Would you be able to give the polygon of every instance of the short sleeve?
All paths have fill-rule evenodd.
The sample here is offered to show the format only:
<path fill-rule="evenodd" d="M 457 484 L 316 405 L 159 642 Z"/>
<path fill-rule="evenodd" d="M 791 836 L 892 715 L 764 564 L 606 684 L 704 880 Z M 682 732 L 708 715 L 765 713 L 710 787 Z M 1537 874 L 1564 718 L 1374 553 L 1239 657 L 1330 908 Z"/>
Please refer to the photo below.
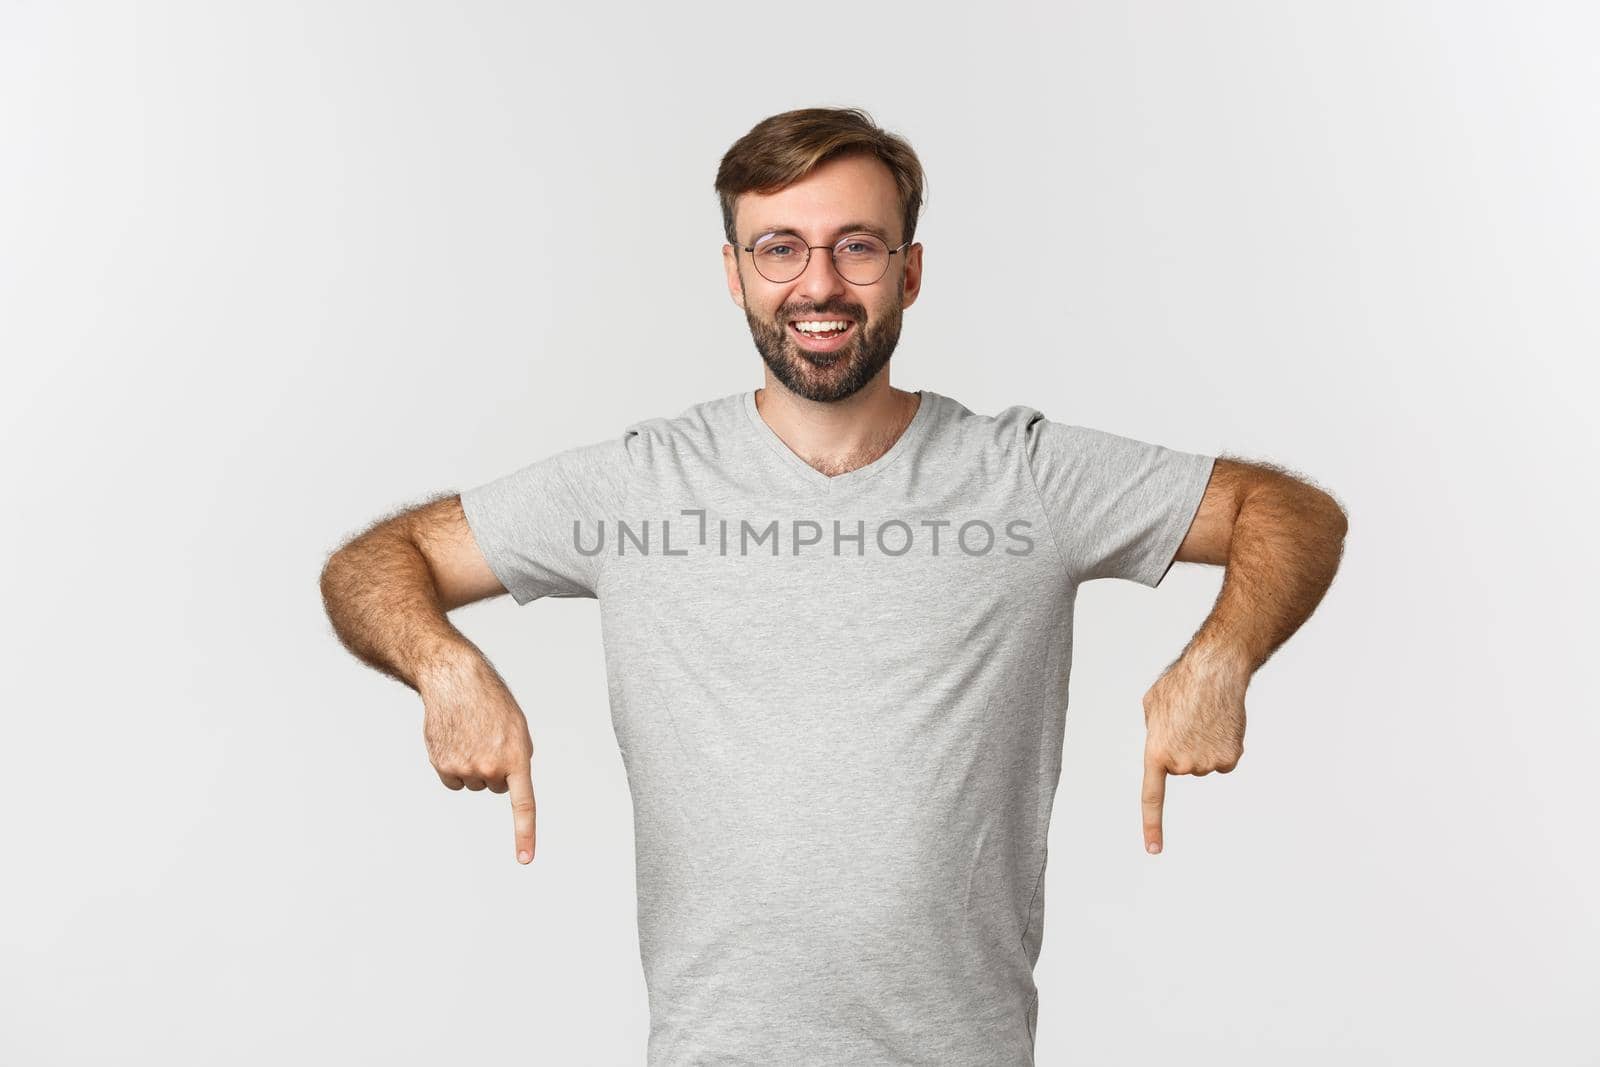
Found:
<path fill-rule="evenodd" d="M 1162 582 L 1197 512 L 1214 465 L 1215 456 L 1183 451 L 1091 428 L 1050 421 L 1035 410 L 1024 421 L 1024 451 L 1070 580 L 1077 583 L 1103 578 L 1123 578 L 1153 588 Z"/>
<path fill-rule="evenodd" d="M 595 598 L 604 557 L 600 529 L 612 529 L 624 505 L 630 479 L 629 431 L 615 438 L 571 448 L 546 457 L 460 494 L 467 523 L 489 566 L 520 606 L 540 597 Z"/>

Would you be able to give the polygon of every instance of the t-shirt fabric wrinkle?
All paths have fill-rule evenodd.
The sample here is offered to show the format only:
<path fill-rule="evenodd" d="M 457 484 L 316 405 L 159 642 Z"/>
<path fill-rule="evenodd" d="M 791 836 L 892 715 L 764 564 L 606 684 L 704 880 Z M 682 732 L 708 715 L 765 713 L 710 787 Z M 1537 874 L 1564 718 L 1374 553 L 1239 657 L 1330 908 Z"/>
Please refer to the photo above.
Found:
<path fill-rule="evenodd" d="M 461 493 L 468 524 L 489 565 L 519 605 L 548 596 L 598 600 L 611 715 L 633 799 L 640 953 L 650 1009 L 649 1067 L 742 1063 L 1022 1067 L 1033 1064 L 1049 820 L 1061 766 L 1076 588 L 1085 581 L 1115 577 L 1158 587 L 1196 513 L 1215 458 L 1050 419 L 1027 405 L 984 416 L 930 389 L 889 451 L 863 467 L 831 478 L 804 463 L 761 418 L 752 389 L 628 425 L 618 435 L 556 453 Z"/>

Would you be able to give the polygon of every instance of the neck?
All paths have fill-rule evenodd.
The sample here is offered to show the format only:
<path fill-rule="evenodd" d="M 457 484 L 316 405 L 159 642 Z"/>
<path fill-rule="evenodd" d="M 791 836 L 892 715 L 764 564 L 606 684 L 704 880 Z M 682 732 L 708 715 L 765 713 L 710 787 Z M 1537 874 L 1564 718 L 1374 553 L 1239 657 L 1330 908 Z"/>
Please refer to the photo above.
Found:
<path fill-rule="evenodd" d="M 834 402 L 813 401 L 793 393 L 776 380 L 768 368 L 764 386 L 756 391 L 755 401 L 759 413 L 782 441 L 809 465 L 830 477 L 858 469 L 881 457 L 895 444 L 915 415 L 920 401 L 919 394 L 892 388 L 885 372 L 850 397 Z"/>

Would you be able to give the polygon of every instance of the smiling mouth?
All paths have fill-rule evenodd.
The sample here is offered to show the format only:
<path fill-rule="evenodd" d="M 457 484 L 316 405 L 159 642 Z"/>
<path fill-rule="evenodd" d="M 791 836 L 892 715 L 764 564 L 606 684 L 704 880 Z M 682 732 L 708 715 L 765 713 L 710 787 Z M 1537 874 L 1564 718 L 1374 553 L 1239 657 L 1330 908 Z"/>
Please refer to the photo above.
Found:
<path fill-rule="evenodd" d="M 787 325 L 787 331 L 804 351 L 819 353 L 833 352 L 842 347 L 853 334 L 857 324 L 852 320 L 826 320 L 821 319 L 808 321 L 835 321 L 844 323 L 843 328 L 824 331 L 803 331 L 796 326 L 796 322 L 809 320 L 791 320 Z"/>

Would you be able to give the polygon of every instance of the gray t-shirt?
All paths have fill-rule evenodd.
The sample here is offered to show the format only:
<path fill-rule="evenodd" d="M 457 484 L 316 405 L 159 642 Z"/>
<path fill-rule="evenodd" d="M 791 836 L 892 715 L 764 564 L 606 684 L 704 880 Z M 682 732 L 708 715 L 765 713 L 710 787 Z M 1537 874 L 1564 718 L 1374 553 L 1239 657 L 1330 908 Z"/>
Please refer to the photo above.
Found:
<path fill-rule="evenodd" d="M 620 436 L 561 452 L 461 494 L 467 520 L 490 566 L 520 605 L 544 596 L 598 599 L 612 718 L 634 802 L 639 943 L 651 1014 L 650 1067 L 750 1064 L 1022 1067 L 1033 1063 L 1049 820 L 1061 766 L 1076 584 L 1101 577 L 1159 585 L 1196 512 L 1215 459 L 1049 419 L 1023 405 L 987 417 L 928 389 L 913 419 L 889 452 L 862 468 L 831 478 L 810 467 L 764 422 L 748 390 L 629 425 Z"/>

